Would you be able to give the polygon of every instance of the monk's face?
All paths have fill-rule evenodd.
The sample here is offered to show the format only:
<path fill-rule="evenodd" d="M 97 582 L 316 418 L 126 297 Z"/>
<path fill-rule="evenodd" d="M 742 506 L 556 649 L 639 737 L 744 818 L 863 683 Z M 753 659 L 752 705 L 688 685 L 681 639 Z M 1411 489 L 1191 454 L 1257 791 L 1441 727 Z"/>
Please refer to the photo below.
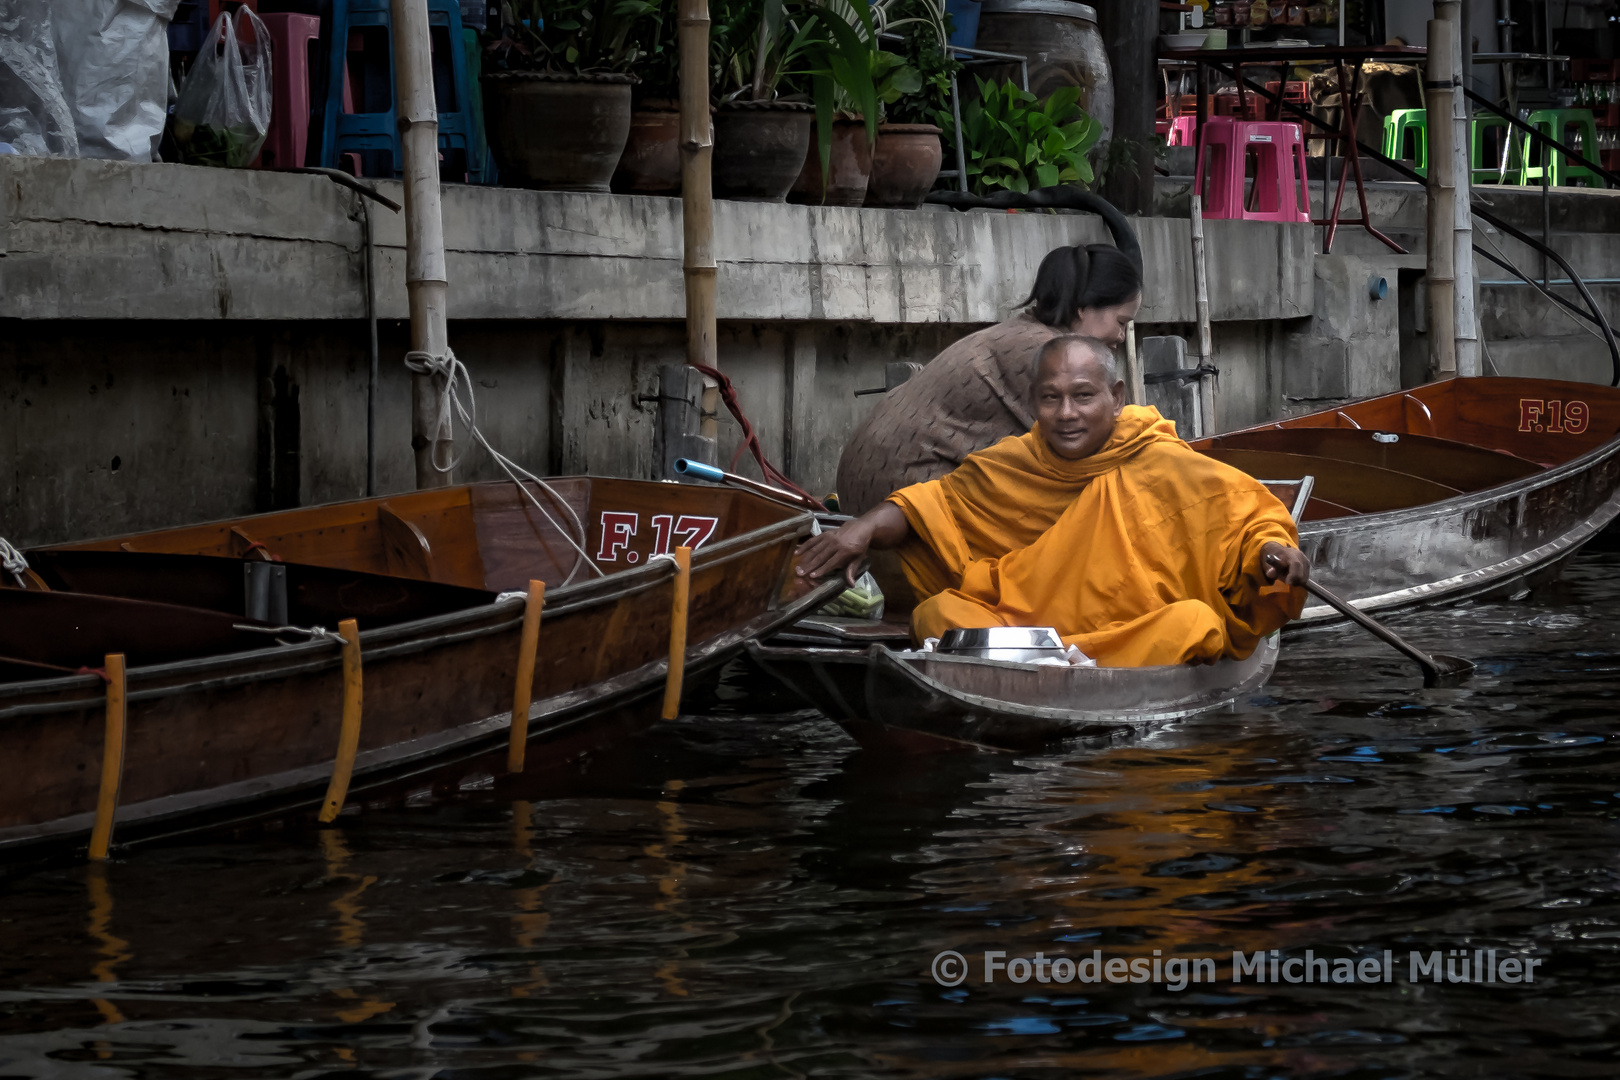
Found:
<path fill-rule="evenodd" d="M 1075 344 L 1056 356 L 1043 360 L 1037 373 L 1034 394 L 1036 417 L 1046 441 L 1056 455 L 1067 460 L 1079 460 L 1097 452 L 1108 440 L 1124 404 L 1124 385 L 1121 380 L 1109 384 L 1106 370 L 1089 348 Z"/>

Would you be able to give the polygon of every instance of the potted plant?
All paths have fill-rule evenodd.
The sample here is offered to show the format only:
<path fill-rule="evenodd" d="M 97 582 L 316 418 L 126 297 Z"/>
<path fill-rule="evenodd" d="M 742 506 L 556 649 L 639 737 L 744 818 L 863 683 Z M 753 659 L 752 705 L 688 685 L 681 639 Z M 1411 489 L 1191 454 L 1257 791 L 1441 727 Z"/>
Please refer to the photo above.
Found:
<path fill-rule="evenodd" d="M 795 202 L 859 207 L 864 202 L 872 168 L 872 151 L 881 114 L 877 85 L 883 73 L 899 70 L 898 58 L 880 49 L 875 10 L 867 0 L 829 0 L 818 12 L 816 31 L 805 50 L 816 109 L 815 141 L 789 197 Z"/>
<path fill-rule="evenodd" d="M 903 0 L 882 7 L 883 29 L 891 33 L 906 27 L 903 55 L 884 54 L 877 93 L 885 115 L 879 126 L 865 206 L 916 209 L 936 182 L 943 161 L 942 128 L 935 122 L 949 117 L 951 77 L 962 67 L 943 47 L 951 28 L 942 0 Z"/>
<path fill-rule="evenodd" d="M 813 110 L 795 72 L 814 27 L 814 14 L 796 19 L 781 0 L 711 0 L 711 83 L 718 97 L 714 117 L 713 190 L 717 197 L 748 201 L 783 202 L 802 168 L 813 121 Z"/>
<path fill-rule="evenodd" d="M 680 126 L 678 40 L 675 31 L 675 5 L 673 0 L 666 0 L 648 15 L 648 31 L 644 36 L 644 53 L 636 70 L 641 83 L 633 88 L 632 109 L 628 138 L 611 183 L 614 192 L 650 195 L 679 195 L 681 188 Z"/>
<path fill-rule="evenodd" d="M 631 87 L 637 80 L 628 70 L 645 52 L 640 35 L 647 31 L 648 15 L 658 11 L 658 3 L 643 0 L 508 0 L 501 5 L 501 36 L 487 47 L 489 62 L 482 78 L 489 140 L 503 179 L 534 188 L 606 192 L 625 146 L 631 122 Z"/>
<path fill-rule="evenodd" d="M 1102 125 L 1079 106 L 1080 87 L 1061 87 L 1042 101 L 1011 83 L 997 84 L 978 79 L 979 97 L 962 108 L 962 133 L 970 187 L 976 194 L 987 195 L 1000 188 L 1025 193 L 1032 189 L 1067 184 L 1089 185 L 1095 177 L 1087 155 L 1102 136 Z"/>

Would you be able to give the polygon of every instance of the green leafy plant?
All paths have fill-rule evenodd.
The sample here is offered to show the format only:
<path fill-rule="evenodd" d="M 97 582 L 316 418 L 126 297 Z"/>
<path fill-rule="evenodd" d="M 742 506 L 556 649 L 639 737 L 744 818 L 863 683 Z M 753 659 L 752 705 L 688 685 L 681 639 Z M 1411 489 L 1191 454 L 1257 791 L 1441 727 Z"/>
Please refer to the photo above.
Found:
<path fill-rule="evenodd" d="M 1063 184 L 1091 185 L 1095 177 L 1087 154 L 1102 136 L 1102 126 L 1079 106 L 1079 87 L 1063 87 L 1042 100 L 1010 83 L 997 84 L 978 79 L 979 98 L 962 109 L 962 128 L 970 186 L 982 196 L 1000 188 L 1020 192 Z"/>
<path fill-rule="evenodd" d="M 534 70 L 565 74 L 625 73 L 651 53 L 666 21 L 672 26 L 674 0 L 505 0 L 501 7 L 501 36 L 486 47 L 493 69 Z"/>
<path fill-rule="evenodd" d="M 900 64 L 878 89 L 886 120 L 897 123 L 929 123 L 947 127 L 939 118 L 949 115 L 952 77 L 963 67 L 946 49 L 951 27 L 951 17 L 945 10 L 943 0 L 878 0 L 873 5 L 874 20 L 881 34 L 897 35 L 903 39 L 898 48 Z"/>

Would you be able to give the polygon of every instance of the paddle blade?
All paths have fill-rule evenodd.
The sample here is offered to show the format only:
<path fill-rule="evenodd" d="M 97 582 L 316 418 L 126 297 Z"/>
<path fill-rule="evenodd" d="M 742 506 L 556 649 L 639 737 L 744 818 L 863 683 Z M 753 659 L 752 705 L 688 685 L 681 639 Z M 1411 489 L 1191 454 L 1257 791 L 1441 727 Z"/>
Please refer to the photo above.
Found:
<path fill-rule="evenodd" d="M 1440 685 L 1451 685 L 1466 680 L 1477 668 L 1473 662 L 1459 657 L 1437 653 L 1428 655 L 1433 665 L 1423 665 L 1424 684 L 1427 689 Z"/>

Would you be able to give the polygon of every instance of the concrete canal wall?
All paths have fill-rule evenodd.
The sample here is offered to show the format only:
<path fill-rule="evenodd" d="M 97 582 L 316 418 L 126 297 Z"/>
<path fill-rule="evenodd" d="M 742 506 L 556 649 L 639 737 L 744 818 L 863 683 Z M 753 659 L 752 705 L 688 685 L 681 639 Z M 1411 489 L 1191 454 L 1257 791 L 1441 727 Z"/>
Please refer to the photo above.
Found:
<path fill-rule="evenodd" d="M 10 157 L 0 163 L 0 536 L 33 544 L 363 495 L 368 348 L 362 200 L 323 177 Z M 1101 219 L 1081 214 L 906 212 L 775 206 L 717 202 L 721 366 L 730 374 L 770 456 L 809 489 L 830 492 L 842 442 L 875 400 L 854 391 L 882 385 L 887 361 L 928 359 L 954 339 L 1006 316 L 1029 289 L 1038 261 L 1055 245 L 1107 240 Z M 658 366 L 682 357 L 679 200 L 447 186 L 444 198 L 453 346 L 474 375 L 479 421 L 496 445 L 539 472 L 650 476 Z M 1301 225 L 1209 221 L 1212 303 L 1223 430 L 1401 385 L 1404 299 L 1422 255 L 1397 257 L 1348 239 L 1334 256 L 1316 256 L 1317 230 Z M 381 492 L 409 488 L 403 222 L 396 214 L 372 205 L 381 368 L 377 459 Z M 1189 224 L 1182 215 L 1135 219 L 1145 254 L 1147 286 L 1139 333 L 1196 336 Z M 730 460 L 740 432 L 723 416 L 721 460 Z M 492 465 L 471 451 L 463 476 L 492 477 Z M 1389 298 L 1370 300 L 1367 277 L 1387 277 Z M 1418 356 L 1424 344 L 1406 333 L 1405 353 Z"/>

